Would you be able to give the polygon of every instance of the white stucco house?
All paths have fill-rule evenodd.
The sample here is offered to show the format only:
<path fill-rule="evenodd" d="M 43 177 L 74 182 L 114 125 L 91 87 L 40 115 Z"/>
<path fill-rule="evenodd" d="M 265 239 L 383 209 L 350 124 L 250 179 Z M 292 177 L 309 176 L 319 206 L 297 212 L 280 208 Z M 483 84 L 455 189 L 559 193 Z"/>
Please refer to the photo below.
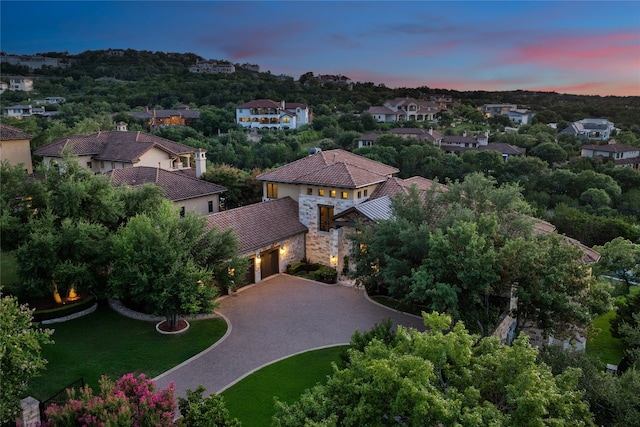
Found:
<path fill-rule="evenodd" d="M 615 166 L 624 167 L 629 167 L 640 170 L 640 148 L 638 147 L 617 143 L 613 138 L 608 144 L 604 145 L 589 144 L 581 147 L 581 157 L 599 157 L 603 159 L 613 159 Z"/>
<path fill-rule="evenodd" d="M 241 126 L 246 128 L 269 129 L 295 129 L 307 124 L 310 124 L 312 120 L 312 114 L 310 109 L 306 104 L 286 102 L 284 101 L 278 102 L 267 99 L 258 99 L 241 104 L 236 107 L 236 123 Z"/>

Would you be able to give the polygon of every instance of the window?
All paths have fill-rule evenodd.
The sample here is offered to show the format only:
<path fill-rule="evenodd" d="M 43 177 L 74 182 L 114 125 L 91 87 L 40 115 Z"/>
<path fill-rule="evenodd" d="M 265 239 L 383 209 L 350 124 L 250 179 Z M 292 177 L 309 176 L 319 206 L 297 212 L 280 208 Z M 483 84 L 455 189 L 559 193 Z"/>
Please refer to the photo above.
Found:
<path fill-rule="evenodd" d="M 90 161 L 88 163 L 87 161 L 87 165 L 86 163 L 88 169 L 92 169 L 92 162 Z"/>
<path fill-rule="evenodd" d="M 313 193 L 313 189 L 311 188 L 307 188 L 307 195 L 312 195 Z"/>
<path fill-rule="evenodd" d="M 210 213 L 214 212 L 214 208 L 213 201 L 208 201 L 208 212 Z"/>
<path fill-rule="evenodd" d="M 368 191 L 366 188 L 363 192 L 364 197 L 367 197 L 368 195 Z"/>
<path fill-rule="evenodd" d="M 348 192 L 344 191 L 342 192 L 341 193 L 341 198 L 343 199 L 347 199 L 348 197 Z"/>
<path fill-rule="evenodd" d="M 330 197 L 335 198 L 336 196 L 336 190 L 330 190 Z"/>
<path fill-rule="evenodd" d="M 360 191 L 357 192 L 357 197 L 358 199 L 362 197 L 362 192 Z"/>
<path fill-rule="evenodd" d="M 184 217 L 185 215 L 185 208 L 183 205 L 180 210 L 180 217 Z"/>
<path fill-rule="evenodd" d="M 104 161 L 101 161 L 100 164 L 100 168 L 103 169 L 104 169 Z"/>
<path fill-rule="evenodd" d="M 278 198 L 278 184 L 276 183 L 267 183 L 267 198 L 274 199 Z"/>
<path fill-rule="evenodd" d="M 115 162 L 111 162 L 111 168 L 112 170 L 115 169 Z"/>
<path fill-rule="evenodd" d="M 334 215 L 334 207 L 332 206 L 319 205 L 319 220 L 318 227 L 319 231 L 323 231 L 327 232 L 334 227 L 333 217 Z"/>
<path fill-rule="evenodd" d="M 324 196 L 325 194 L 325 190 L 323 189 L 318 189 L 318 196 Z"/>

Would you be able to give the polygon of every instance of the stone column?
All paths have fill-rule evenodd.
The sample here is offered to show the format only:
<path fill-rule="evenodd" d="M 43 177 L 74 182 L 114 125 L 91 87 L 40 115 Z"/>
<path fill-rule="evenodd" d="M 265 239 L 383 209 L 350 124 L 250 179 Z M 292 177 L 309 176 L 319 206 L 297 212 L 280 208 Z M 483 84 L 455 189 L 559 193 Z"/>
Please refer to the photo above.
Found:
<path fill-rule="evenodd" d="M 21 400 L 21 412 L 20 416 L 16 420 L 16 424 L 22 427 L 36 427 L 41 425 L 39 406 L 39 401 L 33 397 L 29 396 Z"/>

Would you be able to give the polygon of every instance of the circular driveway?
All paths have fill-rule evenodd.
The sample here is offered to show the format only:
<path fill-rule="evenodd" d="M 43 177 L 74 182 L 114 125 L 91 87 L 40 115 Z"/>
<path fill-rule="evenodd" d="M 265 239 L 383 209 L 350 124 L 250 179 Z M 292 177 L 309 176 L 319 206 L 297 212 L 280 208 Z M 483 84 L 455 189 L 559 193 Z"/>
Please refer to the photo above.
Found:
<path fill-rule="evenodd" d="M 184 396 L 187 389 L 193 389 L 202 384 L 207 390 L 205 394 L 219 393 L 249 374 L 268 364 L 301 352 L 323 347 L 349 343 L 352 335 L 356 330 L 363 332 L 389 317 L 394 324 L 424 329 L 422 318 L 401 313 L 371 302 L 363 290 L 340 285 L 328 285 L 284 274 L 274 276 L 251 287 L 244 289 L 235 296 L 222 299 L 218 312 L 228 321 L 228 332 L 220 341 L 201 353 L 155 378 L 158 387 L 164 388 L 172 381 L 176 384 L 176 396 Z"/>

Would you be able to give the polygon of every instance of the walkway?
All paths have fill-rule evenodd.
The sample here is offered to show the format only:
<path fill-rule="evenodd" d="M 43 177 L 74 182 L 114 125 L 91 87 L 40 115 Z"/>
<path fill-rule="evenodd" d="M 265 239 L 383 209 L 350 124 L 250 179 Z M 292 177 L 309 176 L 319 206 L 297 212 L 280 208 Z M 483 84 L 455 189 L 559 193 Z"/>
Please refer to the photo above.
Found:
<path fill-rule="evenodd" d="M 348 343 L 355 330 L 366 331 L 389 316 L 395 324 L 423 328 L 422 320 L 417 317 L 397 312 L 378 305 L 368 300 L 365 293 L 361 290 L 339 285 L 327 285 L 287 275 L 278 275 L 240 292 L 236 296 L 224 298 L 218 311 L 229 323 L 229 330 L 223 339 L 195 357 L 162 374 L 155 379 L 158 386 L 164 388 L 172 381 L 176 384 L 176 396 L 184 396 L 186 389 L 194 389 L 201 384 L 205 386 L 208 394 L 213 392 L 219 393 L 252 372 L 270 363 L 301 352 L 322 347 Z"/>

